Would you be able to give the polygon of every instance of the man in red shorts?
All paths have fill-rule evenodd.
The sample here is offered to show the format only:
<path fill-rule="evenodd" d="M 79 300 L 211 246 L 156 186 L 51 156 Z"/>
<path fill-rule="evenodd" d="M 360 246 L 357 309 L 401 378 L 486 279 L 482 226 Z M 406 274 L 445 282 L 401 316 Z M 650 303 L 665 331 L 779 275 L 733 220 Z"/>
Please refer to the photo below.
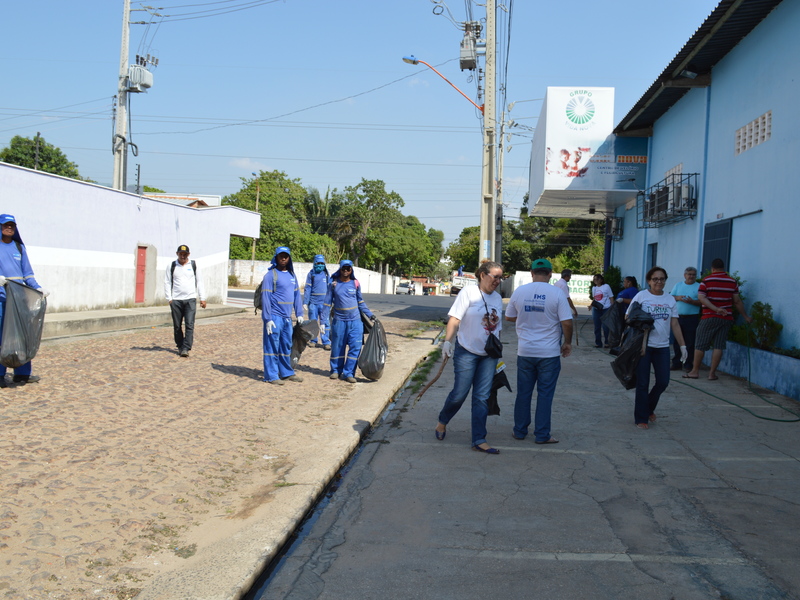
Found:
<path fill-rule="evenodd" d="M 702 317 L 697 330 L 693 366 L 692 370 L 682 377 L 696 380 L 699 376 L 699 371 L 705 352 L 713 346 L 710 369 L 708 379 L 713 380 L 718 379 L 716 372 L 725 349 L 728 332 L 733 322 L 733 305 L 749 324 L 753 319 L 746 313 L 736 281 L 725 272 L 723 259 L 716 258 L 711 263 L 712 273 L 704 278 L 698 291 L 698 299 L 702 305 Z"/>

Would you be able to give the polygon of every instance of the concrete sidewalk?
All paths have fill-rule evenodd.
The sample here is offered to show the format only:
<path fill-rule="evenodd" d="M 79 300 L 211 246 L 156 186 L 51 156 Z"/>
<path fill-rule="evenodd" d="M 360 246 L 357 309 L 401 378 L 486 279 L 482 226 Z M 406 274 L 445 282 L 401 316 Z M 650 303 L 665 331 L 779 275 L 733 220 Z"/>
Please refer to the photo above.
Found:
<path fill-rule="evenodd" d="M 774 419 L 797 419 L 779 406 L 800 412 L 797 402 L 765 390 L 758 391 L 776 405 L 761 401 L 743 381 L 722 374 L 718 381 L 682 379 L 675 374 L 657 409 L 658 421 L 647 431 L 634 427 L 632 391 L 625 391 L 611 372 L 609 355 L 591 345 L 592 325 L 581 316 L 581 344 L 563 363 L 553 409 L 553 434 L 561 443 L 535 446 L 531 434 L 525 441 L 512 440 L 514 394 L 500 390 L 501 416 L 489 417 L 487 441 L 502 452 L 497 457 L 470 451 L 469 399 L 449 425 L 444 442 L 433 438 L 437 416 L 453 383 L 452 366 L 416 405 L 408 394 L 400 399 L 384 425 L 376 430 L 303 541 L 297 544 L 279 571 L 251 597 L 267 599 L 464 599 L 517 598 L 551 600 L 602 599 L 616 600 L 783 599 L 800 597 L 800 572 L 797 568 L 797 532 L 800 528 L 800 424 L 757 419 L 745 410 Z M 516 336 L 508 322 L 502 336 L 510 382 L 516 391 Z"/>
<path fill-rule="evenodd" d="M 114 331 L 172 325 L 172 319 L 169 305 L 157 306 L 71 312 L 46 313 L 42 340 Z M 206 309 L 198 308 L 195 320 L 245 312 L 247 309 L 237 305 L 208 304 Z"/>

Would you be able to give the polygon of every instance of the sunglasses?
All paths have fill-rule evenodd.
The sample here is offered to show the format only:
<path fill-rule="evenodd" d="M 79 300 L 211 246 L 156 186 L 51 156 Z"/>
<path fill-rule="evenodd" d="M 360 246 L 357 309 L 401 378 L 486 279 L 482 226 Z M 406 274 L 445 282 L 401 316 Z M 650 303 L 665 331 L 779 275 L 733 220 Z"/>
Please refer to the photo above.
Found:
<path fill-rule="evenodd" d="M 347 271 L 352 270 L 352 267 L 348 266 L 344 266 L 340 268 L 343 271 Z"/>

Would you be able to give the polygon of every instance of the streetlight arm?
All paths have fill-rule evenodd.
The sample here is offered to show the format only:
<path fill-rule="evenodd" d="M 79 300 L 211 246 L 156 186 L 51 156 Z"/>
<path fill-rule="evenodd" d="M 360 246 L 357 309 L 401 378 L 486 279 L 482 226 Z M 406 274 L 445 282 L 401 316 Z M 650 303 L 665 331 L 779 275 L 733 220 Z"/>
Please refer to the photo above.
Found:
<path fill-rule="evenodd" d="M 484 110 L 483 106 L 478 105 L 462 91 L 450 81 L 435 68 L 431 65 L 423 60 L 417 59 L 414 57 L 410 57 L 402 59 L 406 62 L 410 64 L 422 64 L 428 67 L 438 75 L 456 90 L 483 114 Z"/>

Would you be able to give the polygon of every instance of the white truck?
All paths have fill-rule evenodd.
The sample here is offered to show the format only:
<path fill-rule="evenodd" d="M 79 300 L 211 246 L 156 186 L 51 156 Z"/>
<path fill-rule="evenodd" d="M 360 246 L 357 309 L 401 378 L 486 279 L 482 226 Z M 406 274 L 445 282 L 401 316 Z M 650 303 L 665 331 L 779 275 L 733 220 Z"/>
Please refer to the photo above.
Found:
<path fill-rule="evenodd" d="M 455 295 L 459 293 L 464 287 L 471 285 L 477 285 L 477 280 L 473 277 L 457 276 L 453 276 L 452 280 L 452 284 L 450 288 L 450 296 Z"/>

